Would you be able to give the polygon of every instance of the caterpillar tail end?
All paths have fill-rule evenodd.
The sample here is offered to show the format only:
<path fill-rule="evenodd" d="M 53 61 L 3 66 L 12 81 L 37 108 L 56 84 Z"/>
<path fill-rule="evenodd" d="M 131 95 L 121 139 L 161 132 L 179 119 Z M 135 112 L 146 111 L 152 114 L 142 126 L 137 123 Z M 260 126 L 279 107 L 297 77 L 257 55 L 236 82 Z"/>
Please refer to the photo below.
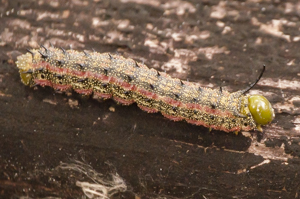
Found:
<path fill-rule="evenodd" d="M 21 80 L 25 85 L 29 85 L 31 82 L 32 77 L 30 67 L 31 69 L 32 61 L 32 55 L 29 53 L 27 53 L 17 57 L 16 66 L 18 67 L 21 79 Z"/>

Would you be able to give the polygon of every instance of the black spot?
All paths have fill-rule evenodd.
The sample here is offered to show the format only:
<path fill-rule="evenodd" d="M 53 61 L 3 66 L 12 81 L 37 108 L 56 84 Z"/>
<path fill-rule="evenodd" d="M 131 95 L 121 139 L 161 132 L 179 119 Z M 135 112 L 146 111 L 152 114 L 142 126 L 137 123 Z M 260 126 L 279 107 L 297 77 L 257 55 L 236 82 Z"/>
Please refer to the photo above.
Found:
<path fill-rule="evenodd" d="M 213 120 L 216 118 L 212 115 L 210 115 L 210 119 Z"/>
<path fill-rule="evenodd" d="M 40 46 L 45 49 L 46 53 L 48 53 L 48 49 L 43 45 Z"/>
<path fill-rule="evenodd" d="M 177 112 L 177 107 L 174 107 L 173 105 L 172 110 L 175 112 Z"/>
<path fill-rule="evenodd" d="M 103 71 L 106 76 L 107 76 L 108 72 L 108 69 L 104 68 Z"/>
<path fill-rule="evenodd" d="M 159 71 L 157 71 L 157 75 L 159 78 L 160 74 Z"/>
<path fill-rule="evenodd" d="M 145 102 L 149 102 L 152 101 L 148 98 L 147 98 L 143 100 L 145 100 Z"/>
<path fill-rule="evenodd" d="M 211 107 L 213 109 L 217 108 L 216 107 L 216 105 L 212 104 Z"/>
<path fill-rule="evenodd" d="M 178 98 L 179 98 L 179 95 L 178 94 L 174 94 L 175 97 Z"/>
<path fill-rule="evenodd" d="M 44 68 L 38 68 L 34 70 L 41 72 L 44 71 Z"/>
<path fill-rule="evenodd" d="M 246 128 L 248 125 L 248 123 L 245 122 L 244 125 Z"/>
<path fill-rule="evenodd" d="M 153 91 L 154 90 L 154 86 L 151 84 L 150 83 L 150 87 Z"/>
<path fill-rule="evenodd" d="M 199 101 L 195 98 L 193 98 L 193 101 L 195 102 Z"/>
<path fill-rule="evenodd" d="M 34 55 L 36 54 L 29 49 L 26 49 L 28 52 L 32 54 L 33 57 Z"/>
<path fill-rule="evenodd" d="M 54 74 L 53 76 L 58 78 L 59 79 L 63 78 L 63 75 L 59 74 Z"/>
<path fill-rule="evenodd" d="M 232 119 L 232 122 L 235 123 L 237 121 L 234 119 Z"/>
<path fill-rule="evenodd" d="M 197 110 L 193 110 L 193 113 L 196 114 L 199 112 Z"/>
<path fill-rule="evenodd" d="M 40 77 L 43 79 L 45 79 L 45 74 L 41 74 Z"/>
<path fill-rule="evenodd" d="M 87 78 L 81 78 L 77 79 L 77 82 L 83 82 L 87 80 Z"/>
<path fill-rule="evenodd" d="M 49 57 L 48 55 L 43 53 L 40 51 L 38 51 L 41 55 L 43 59 L 45 59 Z"/>
<path fill-rule="evenodd" d="M 60 48 L 62 51 L 65 56 L 66 54 L 66 50 L 64 48 L 60 47 Z"/>
<path fill-rule="evenodd" d="M 88 53 L 84 51 L 82 52 L 86 55 L 84 56 L 90 57 L 92 56 Z"/>
<path fill-rule="evenodd" d="M 81 63 L 77 63 L 78 67 L 79 65 L 81 69 L 83 69 L 87 67 L 85 64 Z"/>
<path fill-rule="evenodd" d="M 102 83 L 102 87 L 105 88 L 109 87 L 108 86 L 108 84 L 104 83 Z"/>
<path fill-rule="evenodd" d="M 32 69 L 28 69 L 30 70 L 24 71 L 23 70 L 22 74 L 32 74 L 33 73 Z"/>
<path fill-rule="evenodd" d="M 127 77 L 129 82 L 131 82 L 133 80 L 133 76 L 132 75 L 128 75 Z"/>
<path fill-rule="evenodd" d="M 129 95 L 130 91 L 124 91 L 125 96 L 126 95 Z"/>
<path fill-rule="evenodd" d="M 57 66 L 61 66 L 66 62 L 63 60 L 56 60 L 57 62 L 56 66 L 57 64 Z"/>

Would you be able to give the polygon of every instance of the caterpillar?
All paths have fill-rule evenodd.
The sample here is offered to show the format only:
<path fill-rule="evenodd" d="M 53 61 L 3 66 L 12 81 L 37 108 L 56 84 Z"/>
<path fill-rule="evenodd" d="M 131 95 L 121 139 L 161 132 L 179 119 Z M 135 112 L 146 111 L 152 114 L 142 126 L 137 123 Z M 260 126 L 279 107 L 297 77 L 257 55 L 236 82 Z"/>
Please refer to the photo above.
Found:
<path fill-rule="evenodd" d="M 218 89 L 204 88 L 195 83 L 173 78 L 164 72 L 160 72 L 154 69 L 149 69 L 146 65 L 137 62 L 129 58 L 125 58 L 119 55 L 111 55 L 110 53 L 86 52 L 87 51 L 80 52 L 73 50 L 66 50 L 62 48 L 56 48 L 51 45 L 49 48 L 42 46 L 38 49 L 33 49 L 18 57 L 16 62 L 22 82 L 26 85 L 33 86 L 49 86 L 59 91 L 66 91 L 72 89 L 76 92 L 85 95 L 92 95 L 96 98 L 103 99 L 113 98 L 117 102 L 124 105 L 129 105 L 136 102 L 138 107 L 149 113 L 161 112 L 162 115 L 174 121 L 184 120 L 189 123 L 204 126 L 208 128 L 228 132 L 235 132 L 255 130 L 263 131 L 261 125 L 269 124 L 275 117 L 274 111 L 269 101 L 263 95 L 249 95 L 245 94 L 259 81 L 265 70 L 265 65 L 257 80 L 247 88 L 236 92 L 230 93 L 222 88 Z"/>

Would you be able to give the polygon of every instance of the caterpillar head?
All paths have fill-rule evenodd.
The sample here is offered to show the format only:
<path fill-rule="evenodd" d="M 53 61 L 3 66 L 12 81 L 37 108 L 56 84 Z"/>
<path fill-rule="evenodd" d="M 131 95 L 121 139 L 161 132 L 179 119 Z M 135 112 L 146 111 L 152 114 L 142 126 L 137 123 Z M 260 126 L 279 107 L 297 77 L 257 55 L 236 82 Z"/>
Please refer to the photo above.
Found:
<path fill-rule="evenodd" d="M 248 97 L 248 107 L 251 113 L 253 118 L 256 123 L 257 127 L 258 130 L 262 131 L 261 125 L 265 125 L 268 124 L 274 119 L 275 115 L 275 114 L 270 102 L 263 96 L 261 95 L 253 95 Z"/>

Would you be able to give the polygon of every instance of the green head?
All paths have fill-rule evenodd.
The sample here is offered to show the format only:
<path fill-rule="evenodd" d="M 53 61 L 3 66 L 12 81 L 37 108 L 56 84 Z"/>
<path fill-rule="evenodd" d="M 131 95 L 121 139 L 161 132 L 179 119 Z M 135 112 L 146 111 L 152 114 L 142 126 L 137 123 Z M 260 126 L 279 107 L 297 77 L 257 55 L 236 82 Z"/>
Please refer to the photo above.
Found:
<path fill-rule="evenodd" d="M 253 118 L 257 125 L 258 130 L 261 130 L 261 125 L 265 125 L 270 123 L 274 118 L 275 116 L 274 111 L 271 104 L 264 96 L 260 95 L 253 95 L 248 97 L 248 107 L 253 117 Z"/>

